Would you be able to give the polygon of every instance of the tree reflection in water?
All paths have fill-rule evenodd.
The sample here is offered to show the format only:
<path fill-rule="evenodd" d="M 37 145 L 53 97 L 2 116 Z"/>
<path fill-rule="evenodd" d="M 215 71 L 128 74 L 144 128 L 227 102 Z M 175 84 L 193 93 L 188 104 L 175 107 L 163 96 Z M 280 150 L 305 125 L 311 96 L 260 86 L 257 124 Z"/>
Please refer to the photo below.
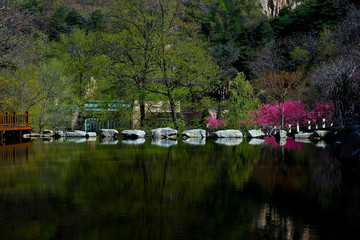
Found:
<path fill-rule="evenodd" d="M 350 196 L 356 191 L 343 188 L 339 163 L 326 148 L 317 148 L 313 145 L 302 144 L 302 148 L 285 148 L 289 141 L 282 147 L 273 147 L 267 144 L 251 145 L 244 141 L 236 145 L 224 145 L 208 141 L 203 145 L 193 145 L 180 141 L 176 144 L 165 147 L 154 145 L 148 139 L 142 144 L 130 144 L 119 142 L 112 144 L 100 144 L 96 142 L 71 143 L 67 142 L 54 142 L 46 144 L 37 141 L 30 147 L 29 160 L 9 164 L 1 165 L 0 192 L 0 224 L 5 227 L 0 229 L 0 236 L 16 239 L 34 239 L 53 238 L 82 239 L 86 238 L 117 239 L 335 239 L 345 232 L 360 226 L 358 222 L 358 198 Z"/>

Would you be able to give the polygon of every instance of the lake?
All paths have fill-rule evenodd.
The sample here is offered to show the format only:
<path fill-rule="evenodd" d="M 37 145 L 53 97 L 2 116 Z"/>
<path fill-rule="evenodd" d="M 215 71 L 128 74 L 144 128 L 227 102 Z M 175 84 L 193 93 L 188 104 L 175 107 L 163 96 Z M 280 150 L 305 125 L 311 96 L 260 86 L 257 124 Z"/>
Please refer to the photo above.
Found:
<path fill-rule="evenodd" d="M 71 141 L 48 141 L 38 140 L 12 145 L 0 146 L 0 239 L 304 239 L 349 239 L 360 231 L 360 190 L 357 180 L 350 177 L 352 170 L 346 168 L 333 156 L 331 146 L 321 143 L 301 143 L 288 138 L 285 145 L 281 146 L 271 137 L 258 142 L 242 139 L 231 142 L 210 139 L 189 143 L 179 139 L 175 142 L 157 142 L 147 138 L 144 142 L 116 141 L 100 141 L 96 138 L 89 141 L 78 139 Z"/>

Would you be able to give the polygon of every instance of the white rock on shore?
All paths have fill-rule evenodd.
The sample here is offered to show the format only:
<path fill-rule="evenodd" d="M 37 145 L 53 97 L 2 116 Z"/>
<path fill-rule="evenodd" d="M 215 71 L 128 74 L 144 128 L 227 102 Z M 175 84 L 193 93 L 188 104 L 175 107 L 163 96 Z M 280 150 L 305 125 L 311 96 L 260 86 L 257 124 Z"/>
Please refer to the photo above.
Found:
<path fill-rule="evenodd" d="M 146 131 L 140 130 L 124 130 L 123 129 L 122 134 L 125 138 L 130 138 L 134 139 L 139 138 L 145 138 L 146 133 L 144 132 Z"/>
<path fill-rule="evenodd" d="M 152 133 L 153 138 L 166 139 L 168 139 L 175 140 L 177 136 L 177 130 L 172 129 L 168 127 L 164 128 L 159 128 L 151 130 L 151 135 Z"/>
<path fill-rule="evenodd" d="M 191 130 L 185 130 L 182 134 L 182 136 L 184 139 L 189 138 L 206 138 L 206 131 L 202 129 L 193 129 Z"/>
<path fill-rule="evenodd" d="M 228 130 L 223 130 L 217 131 L 212 134 L 212 137 L 219 138 L 242 138 L 243 136 L 242 132 L 238 130 L 230 129 Z"/>

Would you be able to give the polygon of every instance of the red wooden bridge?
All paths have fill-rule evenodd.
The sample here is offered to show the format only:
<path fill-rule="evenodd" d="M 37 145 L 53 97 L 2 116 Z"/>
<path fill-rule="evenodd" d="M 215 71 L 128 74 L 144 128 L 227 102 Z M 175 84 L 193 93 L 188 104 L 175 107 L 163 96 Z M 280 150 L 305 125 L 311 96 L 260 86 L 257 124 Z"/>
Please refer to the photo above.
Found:
<path fill-rule="evenodd" d="M 0 139 L 2 139 L 4 135 L 4 134 L 11 135 L 17 135 L 21 136 L 22 133 L 30 132 L 34 129 L 30 126 L 29 121 L 29 114 L 27 110 L 25 114 L 18 114 L 14 111 L 11 115 L 7 112 L 4 114 L 0 115 Z"/>

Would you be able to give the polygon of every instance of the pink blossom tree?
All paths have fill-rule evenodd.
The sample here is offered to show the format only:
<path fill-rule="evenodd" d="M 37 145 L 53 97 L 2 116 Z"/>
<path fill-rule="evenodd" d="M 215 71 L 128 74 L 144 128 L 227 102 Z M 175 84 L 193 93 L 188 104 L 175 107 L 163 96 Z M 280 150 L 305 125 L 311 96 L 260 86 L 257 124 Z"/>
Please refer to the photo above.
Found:
<path fill-rule="evenodd" d="M 321 122 L 323 118 L 329 120 L 333 119 L 335 112 L 335 108 L 333 103 L 331 102 L 316 102 L 315 107 L 312 111 L 308 113 L 308 118 L 313 122 Z"/>
<path fill-rule="evenodd" d="M 257 124 L 260 125 L 275 126 L 273 125 L 281 126 L 283 122 L 283 124 L 289 124 L 304 123 L 307 119 L 307 113 L 305 109 L 305 104 L 300 101 L 285 101 L 284 104 L 282 103 L 275 105 L 271 104 L 262 104 L 259 108 L 257 115 Z"/>
<path fill-rule="evenodd" d="M 214 117 L 208 116 L 204 119 L 206 120 L 206 125 L 209 130 L 216 131 L 216 130 L 223 129 L 225 126 L 225 120 L 221 120 Z"/>
<path fill-rule="evenodd" d="M 306 110 L 306 106 L 303 102 L 299 101 L 285 101 L 283 106 L 282 103 L 275 106 L 272 104 L 262 104 L 259 109 L 256 113 L 255 120 L 258 125 L 273 126 L 281 126 L 283 118 L 284 124 L 290 124 L 294 125 L 298 123 L 301 124 L 305 124 L 309 119 L 313 122 L 321 122 L 323 118 L 332 119 L 334 114 L 334 105 L 330 102 L 317 102 L 314 109 L 308 113 Z"/>

